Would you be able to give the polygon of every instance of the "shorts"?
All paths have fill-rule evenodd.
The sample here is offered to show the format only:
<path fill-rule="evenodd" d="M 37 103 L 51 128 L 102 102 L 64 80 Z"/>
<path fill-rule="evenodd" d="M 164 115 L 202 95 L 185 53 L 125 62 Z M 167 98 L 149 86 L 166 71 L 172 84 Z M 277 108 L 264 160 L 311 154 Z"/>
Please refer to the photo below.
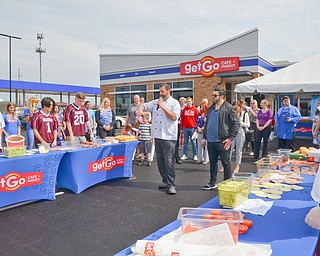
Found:
<path fill-rule="evenodd" d="M 151 144 L 150 140 L 141 140 L 140 143 L 140 149 L 141 153 L 145 154 L 150 153 L 151 153 Z"/>

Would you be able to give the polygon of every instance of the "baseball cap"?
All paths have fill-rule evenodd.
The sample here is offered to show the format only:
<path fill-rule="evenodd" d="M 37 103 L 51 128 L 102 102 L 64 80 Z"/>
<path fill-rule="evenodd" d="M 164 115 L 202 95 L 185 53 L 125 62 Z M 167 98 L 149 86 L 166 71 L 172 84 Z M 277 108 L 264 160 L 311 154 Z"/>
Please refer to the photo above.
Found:
<path fill-rule="evenodd" d="M 290 97 L 289 96 L 285 96 L 281 99 L 286 100 L 284 99 L 289 99 L 290 101 Z"/>

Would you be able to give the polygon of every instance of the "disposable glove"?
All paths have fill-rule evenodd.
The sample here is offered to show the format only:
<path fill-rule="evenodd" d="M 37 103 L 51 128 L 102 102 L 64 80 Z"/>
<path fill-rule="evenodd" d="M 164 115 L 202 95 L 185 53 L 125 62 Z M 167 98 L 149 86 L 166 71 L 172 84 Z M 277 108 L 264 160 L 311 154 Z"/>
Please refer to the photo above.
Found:
<path fill-rule="evenodd" d="M 316 229 L 320 230 L 320 209 L 319 205 L 310 210 L 308 214 L 306 215 L 305 222 L 307 224 L 311 227 L 315 229 Z"/>

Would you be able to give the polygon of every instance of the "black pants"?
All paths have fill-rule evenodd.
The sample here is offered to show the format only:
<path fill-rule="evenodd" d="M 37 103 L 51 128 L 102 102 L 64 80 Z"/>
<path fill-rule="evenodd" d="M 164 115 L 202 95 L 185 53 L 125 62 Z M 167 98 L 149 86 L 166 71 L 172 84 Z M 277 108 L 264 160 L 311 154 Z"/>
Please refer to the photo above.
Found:
<path fill-rule="evenodd" d="M 278 148 L 288 149 L 292 149 L 292 152 L 296 151 L 295 150 L 295 144 L 294 137 L 290 140 L 286 139 L 282 139 L 278 138 Z"/>
<path fill-rule="evenodd" d="M 232 174 L 231 170 L 230 149 L 229 150 L 225 150 L 224 148 L 224 144 L 221 142 L 207 142 L 207 146 L 208 150 L 210 165 L 210 184 L 215 184 L 217 179 L 218 165 L 218 158 L 220 157 L 224 170 L 224 180 L 231 178 Z"/>
<path fill-rule="evenodd" d="M 261 141 L 263 137 L 263 142 L 262 157 L 266 157 L 268 155 L 269 149 L 269 138 L 271 131 L 271 125 L 270 125 L 264 129 L 265 130 L 260 131 L 257 129 L 256 141 L 254 154 L 254 158 L 258 158 L 259 156 Z"/>
<path fill-rule="evenodd" d="M 255 150 L 255 145 L 256 141 L 255 143 L 256 139 L 257 129 L 256 123 L 252 122 L 250 122 L 250 129 L 253 130 L 254 130 L 254 140 L 249 143 L 251 143 L 252 151 L 253 153 Z"/>
<path fill-rule="evenodd" d="M 179 154 L 179 150 L 180 136 L 180 124 L 178 124 L 178 131 L 177 140 L 175 146 L 175 160 L 178 161 L 180 160 Z"/>

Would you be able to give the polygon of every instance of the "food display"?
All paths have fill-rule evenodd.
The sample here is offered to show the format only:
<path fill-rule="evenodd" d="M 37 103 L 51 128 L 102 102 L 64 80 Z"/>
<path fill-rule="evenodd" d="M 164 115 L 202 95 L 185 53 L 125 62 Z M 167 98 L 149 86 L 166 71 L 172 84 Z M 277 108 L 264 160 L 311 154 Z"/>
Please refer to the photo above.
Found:
<path fill-rule="evenodd" d="M 85 141 L 86 142 L 82 142 L 80 145 L 81 148 L 92 148 L 101 147 L 101 142 L 95 141 L 91 142 Z"/>
<path fill-rule="evenodd" d="M 24 147 L 4 147 L 3 149 L 5 157 L 10 158 L 18 157 L 23 156 L 24 156 L 26 152 L 26 148 Z"/>
<path fill-rule="evenodd" d="M 180 208 L 180 210 L 177 219 L 181 221 L 181 226 L 183 234 L 189 233 L 221 224 L 227 223 L 235 243 L 235 245 L 238 241 L 238 237 L 240 224 L 243 220 L 241 212 L 236 210 L 228 209 L 220 209 L 198 208 Z"/>
<path fill-rule="evenodd" d="M 115 140 L 119 141 L 120 142 L 126 142 L 133 141 L 137 139 L 135 136 L 131 135 L 117 135 L 116 137 L 115 135 Z"/>
<path fill-rule="evenodd" d="M 218 189 L 219 202 L 221 206 L 229 208 L 233 208 L 237 206 L 243 202 L 248 199 L 248 195 L 250 190 L 251 183 L 251 179 L 237 178 L 231 178 L 219 184 Z"/>

